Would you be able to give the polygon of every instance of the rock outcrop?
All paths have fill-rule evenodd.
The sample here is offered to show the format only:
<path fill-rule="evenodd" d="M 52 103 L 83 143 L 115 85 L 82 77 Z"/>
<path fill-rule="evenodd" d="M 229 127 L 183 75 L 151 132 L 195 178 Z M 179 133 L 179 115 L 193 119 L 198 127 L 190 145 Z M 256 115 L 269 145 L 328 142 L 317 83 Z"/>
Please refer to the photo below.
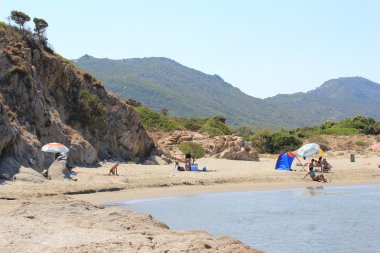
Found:
<path fill-rule="evenodd" d="M 203 134 L 189 131 L 176 131 L 169 134 L 157 132 L 150 132 L 150 134 L 155 141 L 161 152 L 167 157 L 174 157 L 182 159 L 184 154 L 179 150 L 178 145 L 185 141 L 191 141 L 200 144 L 204 149 L 207 157 L 211 157 L 236 160 L 258 161 L 259 157 L 258 153 L 252 146 L 251 142 L 244 141 L 241 136 L 233 135 L 218 136 L 212 137 L 207 134 Z"/>
<path fill-rule="evenodd" d="M 69 159 L 74 164 L 82 165 L 95 163 L 100 159 L 111 156 L 120 160 L 143 160 L 149 156 L 154 147 L 154 143 L 145 131 L 135 110 L 118 97 L 107 92 L 99 81 L 90 75 L 77 69 L 69 62 L 35 39 L 27 31 L 25 36 L 16 27 L 2 26 L 0 30 L 0 164 L 0 177 L 7 164 L 1 162 L 8 157 L 18 167 L 29 167 L 35 169 L 42 166 L 44 162 L 50 163 L 54 160 L 51 155 L 39 151 L 43 145 L 50 142 L 59 142 L 70 148 Z M 81 100 L 87 99 L 84 104 Z"/>

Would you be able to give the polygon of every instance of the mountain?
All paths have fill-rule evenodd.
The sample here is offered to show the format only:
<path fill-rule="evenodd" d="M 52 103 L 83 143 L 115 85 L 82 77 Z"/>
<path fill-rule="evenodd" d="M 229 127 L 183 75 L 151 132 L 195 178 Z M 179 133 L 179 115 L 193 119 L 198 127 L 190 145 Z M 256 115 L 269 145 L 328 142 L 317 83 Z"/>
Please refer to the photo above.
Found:
<path fill-rule="evenodd" d="M 228 124 L 235 126 L 245 124 L 276 129 L 283 127 L 288 128 L 319 124 L 326 120 L 338 120 L 359 114 L 380 119 L 380 111 L 372 108 L 379 108 L 379 99 L 380 85 L 360 77 L 344 78 L 330 80 L 315 90 L 305 93 L 298 93 L 287 95 L 279 95 L 265 99 L 255 98 L 244 93 L 237 88 L 226 82 L 219 75 L 209 75 L 182 65 L 170 59 L 157 57 L 116 60 L 95 58 L 87 55 L 72 61 L 78 67 L 93 74 L 102 81 L 106 88 L 126 99 L 132 98 L 158 111 L 164 108 L 169 109 L 169 115 L 184 117 L 209 117 L 219 115 L 226 116 Z"/>
<path fill-rule="evenodd" d="M 287 109 L 286 117 L 290 117 L 293 123 L 297 126 L 314 125 L 319 124 L 327 120 L 336 121 L 349 117 L 357 115 L 372 117 L 378 120 L 380 119 L 380 85 L 364 78 L 360 77 L 345 77 L 327 81 L 317 88 L 306 93 L 298 93 L 286 95 L 278 95 L 264 100 L 273 106 L 279 108 L 281 107 Z M 279 118 L 284 116 L 277 115 Z"/>
<path fill-rule="evenodd" d="M 266 116 L 273 114 L 273 109 L 269 106 L 261 99 L 251 97 L 242 92 L 237 88 L 226 82 L 222 78 L 217 75 L 208 75 L 201 72 L 184 66 L 172 60 L 165 58 L 151 58 L 116 60 L 104 59 L 99 59 L 86 55 L 72 62 L 80 68 L 90 72 L 103 82 L 106 88 L 126 99 L 132 98 L 158 111 L 164 108 L 168 108 L 170 115 L 185 117 L 212 117 L 218 115 L 222 115 L 227 116 L 228 123 L 233 125 L 246 124 L 268 126 L 274 127 L 277 125 L 286 126 L 286 122 L 282 122 Z"/>
<path fill-rule="evenodd" d="M 123 100 L 107 92 L 101 84 L 93 76 L 82 72 L 51 50 L 45 43 L 41 42 L 32 33 L 4 24 L 0 29 L 0 178 L 12 179 L 11 174 L 16 173 L 22 166 L 37 169 L 41 168 L 44 162 L 52 159 L 52 155 L 40 151 L 43 145 L 52 142 L 59 142 L 70 148 L 69 157 L 72 163 L 80 165 L 97 163 L 101 159 L 110 155 L 121 160 L 145 159 L 154 148 L 154 144 L 141 124 L 139 116 L 132 106 L 127 105 Z"/>

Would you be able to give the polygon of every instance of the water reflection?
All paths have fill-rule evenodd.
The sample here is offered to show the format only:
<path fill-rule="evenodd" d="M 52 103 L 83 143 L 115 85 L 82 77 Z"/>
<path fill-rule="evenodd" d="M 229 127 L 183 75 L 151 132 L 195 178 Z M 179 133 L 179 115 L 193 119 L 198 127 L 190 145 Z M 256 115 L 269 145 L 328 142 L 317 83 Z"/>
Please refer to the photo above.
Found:
<path fill-rule="evenodd" d="M 319 186 L 315 187 L 309 186 L 310 187 L 306 187 L 305 191 L 303 193 L 304 196 L 317 196 L 324 195 L 327 194 L 322 191 L 324 190 L 323 186 Z"/>

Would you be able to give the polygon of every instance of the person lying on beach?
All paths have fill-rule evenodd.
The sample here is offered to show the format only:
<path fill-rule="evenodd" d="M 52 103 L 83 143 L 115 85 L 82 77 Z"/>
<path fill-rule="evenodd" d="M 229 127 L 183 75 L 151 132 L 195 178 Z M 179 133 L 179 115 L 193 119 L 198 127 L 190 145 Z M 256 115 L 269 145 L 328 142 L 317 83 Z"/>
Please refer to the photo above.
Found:
<path fill-rule="evenodd" d="M 112 175 L 110 174 L 114 175 L 118 175 L 117 170 L 117 169 L 119 165 L 119 163 L 116 163 L 116 164 L 112 166 L 109 172 L 109 175 Z"/>
<path fill-rule="evenodd" d="M 314 161 L 316 160 L 312 159 L 309 165 L 309 172 L 304 176 L 304 180 L 309 174 L 311 178 L 314 181 L 323 182 L 321 181 L 326 182 L 328 181 L 325 179 L 323 174 L 317 175 L 316 174 L 314 170 Z"/>

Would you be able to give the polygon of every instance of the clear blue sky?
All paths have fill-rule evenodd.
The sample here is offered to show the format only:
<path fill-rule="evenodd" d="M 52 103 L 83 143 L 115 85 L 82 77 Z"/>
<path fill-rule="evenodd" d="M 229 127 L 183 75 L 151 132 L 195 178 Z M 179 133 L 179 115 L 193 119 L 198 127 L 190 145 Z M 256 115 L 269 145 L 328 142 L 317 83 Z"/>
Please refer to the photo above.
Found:
<path fill-rule="evenodd" d="M 114 59 L 159 56 L 171 58 L 186 66 L 199 70 L 208 74 L 218 74 L 225 80 L 250 95 L 263 98 L 281 93 L 291 93 L 311 90 L 329 79 L 345 76 L 361 76 L 380 83 L 380 1 L 360 0 L 266 0 L 259 1 L 249 0 L 133 0 L 127 1 L 105 0 L 76 0 L 55 1 L 29 0 L 0 0 L 0 19 L 4 21 L 12 9 L 24 11 L 32 17 L 44 18 L 50 25 L 47 31 L 49 41 L 58 53 L 71 59 L 87 54 L 97 57 Z"/>

